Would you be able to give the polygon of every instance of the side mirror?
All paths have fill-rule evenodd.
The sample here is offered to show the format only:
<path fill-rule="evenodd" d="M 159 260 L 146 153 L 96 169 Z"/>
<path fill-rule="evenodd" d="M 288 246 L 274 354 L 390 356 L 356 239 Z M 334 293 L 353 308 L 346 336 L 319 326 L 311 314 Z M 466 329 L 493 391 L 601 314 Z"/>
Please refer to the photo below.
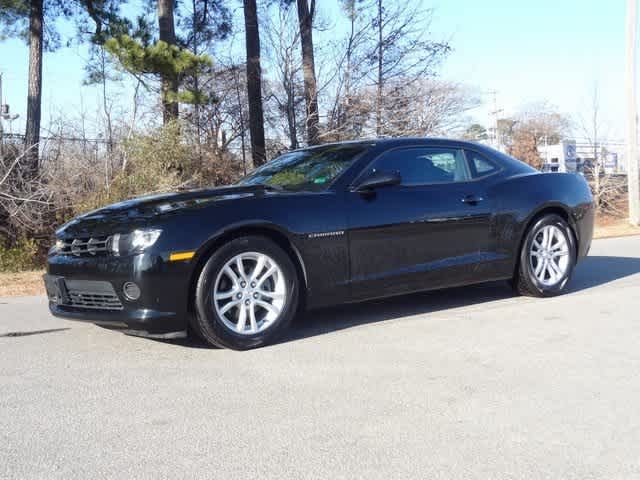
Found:
<path fill-rule="evenodd" d="M 381 172 L 375 172 L 362 180 L 354 187 L 354 191 L 359 192 L 369 192 L 378 188 L 401 184 L 401 175 L 397 172 Z"/>

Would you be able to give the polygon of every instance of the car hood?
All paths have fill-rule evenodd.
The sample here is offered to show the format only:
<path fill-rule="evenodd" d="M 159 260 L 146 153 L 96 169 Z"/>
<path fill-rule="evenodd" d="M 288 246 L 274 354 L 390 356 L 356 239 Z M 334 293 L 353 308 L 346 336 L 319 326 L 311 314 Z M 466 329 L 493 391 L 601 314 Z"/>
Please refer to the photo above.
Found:
<path fill-rule="evenodd" d="M 87 213 L 75 218 L 58 229 L 56 233 L 57 237 L 67 237 L 108 235 L 115 233 L 125 233 L 133 229 L 143 227 L 150 221 L 158 216 L 219 201 L 230 201 L 236 199 L 265 195 L 267 191 L 264 186 L 257 185 L 249 186 L 235 186 L 190 190 L 182 192 L 169 193 L 140 197 L 112 204 Z"/>

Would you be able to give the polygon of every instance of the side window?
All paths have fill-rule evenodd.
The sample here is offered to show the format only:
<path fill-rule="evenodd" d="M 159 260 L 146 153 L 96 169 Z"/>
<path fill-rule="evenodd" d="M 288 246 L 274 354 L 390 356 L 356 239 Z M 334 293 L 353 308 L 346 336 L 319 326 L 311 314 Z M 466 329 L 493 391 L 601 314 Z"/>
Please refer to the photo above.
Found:
<path fill-rule="evenodd" d="M 498 171 L 499 167 L 485 157 L 475 152 L 471 151 L 466 151 L 467 155 L 469 159 L 471 172 L 473 178 L 479 178 L 487 176 L 492 174 Z"/>
<path fill-rule="evenodd" d="M 455 182 L 461 182 L 470 179 L 462 151 L 455 148 L 417 147 L 415 148 L 395 149 L 381 155 L 374 163 L 372 167 L 373 171 L 396 171 L 401 175 L 402 185 L 408 186 Z"/>

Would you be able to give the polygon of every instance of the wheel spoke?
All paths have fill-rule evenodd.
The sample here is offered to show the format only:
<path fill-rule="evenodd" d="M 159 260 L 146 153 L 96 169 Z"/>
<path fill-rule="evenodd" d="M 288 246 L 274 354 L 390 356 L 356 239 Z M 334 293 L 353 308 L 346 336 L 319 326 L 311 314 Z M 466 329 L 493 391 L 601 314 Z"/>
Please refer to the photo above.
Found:
<path fill-rule="evenodd" d="M 562 241 L 559 241 L 553 245 L 550 249 L 553 252 L 560 250 L 565 250 L 566 248 L 566 242 Z"/>
<path fill-rule="evenodd" d="M 280 311 L 281 310 L 277 308 L 273 305 L 267 302 L 261 300 L 257 300 L 255 303 L 276 315 L 279 315 Z"/>
<path fill-rule="evenodd" d="M 567 256 L 569 254 L 568 250 L 559 250 L 561 251 L 557 251 L 553 252 L 553 256 L 554 258 L 557 257 Z"/>
<path fill-rule="evenodd" d="M 251 280 L 253 281 L 257 279 L 259 275 L 263 270 L 265 266 L 266 260 L 266 256 L 262 255 L 260 255 L 257 260 L 256 265 L 251 275 Z"/>
<path fill-rule="evenodd" d="M 549 260 L 548 264 L 553 272 L 553 275 L 556 280 L 559 280 L 562 276 L 562 272 L 559 266 L 556 264 L 554 260 Z"/>
<path fill-rule="evenodd" d="M 251 330 L 249 330 L 253 333 L 257 333 L 258 329 L 257 323 L 255 315 L 255 307 L 256 306 L 252 305 L 248 308 L 249 312 L 250 326 Z"/>
<path fill-rule="evenodd" d="M 247 317 L 246 313 L 247 308 L 243 305 L 241 305 L 239 309 L 239 314 L 237 323 L 236 328 L 238 332 L 242 332 L 245 330 L 246 322 L 246 317 Z"/>
<path fill-rule="evenodd" d="M 263 290 L 259 290 L 258 293 L 262 296 L 264 296 L 274 300 L 280 300 L 285 298 L 285 296 L 283 293 L 279 293 L 270 291 Z"/>
<path fill-rule="evenodd" d="M 232 281 L 234 288 L 235 289 L 239 288 L 239 279 L 235 272 L 228 266 L 227 266 L 223 269 L 223 273 Z"/>
<path fill-rule="evenodd" d="M 260 277 L 257 282 L 257 288 L 261 287 L 262 284 L 277 271 L 277 267 L 273 264 L 265 273 L 265 274 Z"/>
<path fill-rule="evenodd" d="M 236 264 L 239 274 L 242 279 L 246 279 L 246 273 L 245 273 L 243 261 L 242 256 L 238 256 L 236 260 Z"/>
<path fill-rule="evenodd" d="M 557 237 L 557 230 L 553 227 L 551 228 L 550 229 L 549 238 L 548 249 L 553 249 L 554 244 L 556 243 Z"/>
<path fill-rule="evenodd" d="M 240 290 L 236 288 L 232 288 L 234 289 L 228 291 L 216 293 L 214 295 L 214 299 L 217 300 L 222 300 L 230 298 L 233 298 L 239 291 Z"/>
<path fill-rule="evenodd" d="M 543 236 L 542 243 L 544 249 L 548 248 L 550 239 L 549 230 L 550 229 L 546 228 L 544 229 L 543 230 Z"/>
<path fill-rule="evenodd" d="M 233 300 L 231 301 L 230 301 L 220 308 L 219 309 L 220 314 L 224 315 L 227 312 L 232 308 L 238 306 L 241 302 L 238 300 Z"/>
<path fill-rule="evenodd" d="M 540 278 L 540 276 L 544 269 L 546 261 L 545 259 L 539 259 L 534 272 L 535 275 Z"/>
<path fill-rule="evenodd" d="M 544 281 L 548 281 L 553 282 L 554 276 L 554 274 L 549 264 L 550 263 L 546 261 L 544 270 L 542 276 L 542 280 Z M 547 278 L 548 275 L 548 280 Z"/>

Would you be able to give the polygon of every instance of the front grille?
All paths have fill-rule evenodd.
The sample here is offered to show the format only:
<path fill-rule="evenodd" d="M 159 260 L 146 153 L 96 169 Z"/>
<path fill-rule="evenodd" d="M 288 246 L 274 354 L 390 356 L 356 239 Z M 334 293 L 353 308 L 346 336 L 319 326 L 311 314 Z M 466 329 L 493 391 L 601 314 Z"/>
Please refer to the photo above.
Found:
<path fill-rule="evenodd" d="M 108 295 L 94 294 L 86 292 L 69 292 L 69 297 L 68 306 L 83 308 L 111 310 L 121 310 L 123 307 L 119 299 L 114 295 Z"/>
<path fill-rule="evenodd" d="M 102 236 L 100 237 L 81 237 L 70 239 L 64 239 L 62 247 L 59 249 L 59 253 L 66 254 L 71 254 L 76 256 L 87 255 L 95 255 L 108 253 L 108 246 L 107 248 L 109 237 L 107 236 Z"/>
<path fill-rule="evenodd" d="M 64 304 L 66 306 L 89 309 L 110 310 L 122 310 L 123 306 L 120 300 L 116 294 L 111 283 L 102 281 L 94 281 L 66 280 L 65 283 L 67 294 Z"/>

